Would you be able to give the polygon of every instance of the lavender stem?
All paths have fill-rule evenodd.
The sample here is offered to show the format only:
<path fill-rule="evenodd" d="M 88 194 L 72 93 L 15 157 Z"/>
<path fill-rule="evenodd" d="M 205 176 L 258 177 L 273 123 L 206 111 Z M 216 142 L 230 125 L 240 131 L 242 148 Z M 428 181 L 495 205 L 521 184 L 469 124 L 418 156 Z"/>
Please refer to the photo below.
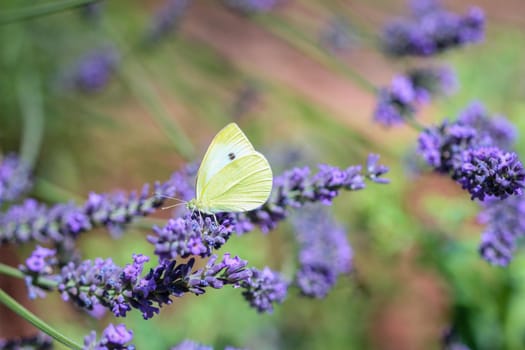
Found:
<path fill-rule="evenodd" d="M 25 319 L 43 332 L 54 338 L 57 341 L 72 349 L 78 350 L 82 350 L 82 346 L 67 337 L 52 327 L 27 309 L 6 293 L 0 288 L 0 302 L 4 304 L 14 312 Z"/>
<path fill-rule="evenodd" d="M 4 264 L 0 262 L 0 274 L 3 274 L 12 277 L 17 278 L 24 279 L 26 275 L 21 271 L 20 270 Z M 37 281 L 38 286 L 54 288 L 56 288 L 58 283 L 57 282 L 47 278 L 43 277 L 39 277 Z"/>

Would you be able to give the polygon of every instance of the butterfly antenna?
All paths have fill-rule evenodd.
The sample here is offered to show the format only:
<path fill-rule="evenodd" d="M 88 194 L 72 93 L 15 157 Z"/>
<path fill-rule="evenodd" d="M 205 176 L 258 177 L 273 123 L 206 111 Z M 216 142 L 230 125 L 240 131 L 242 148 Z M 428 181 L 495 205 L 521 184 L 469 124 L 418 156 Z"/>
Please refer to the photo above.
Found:
<path fill-rule="evenodd" d="M 174 200 L 178 201 L 182 203 L 187 203 L 187 202 L 178 198 L 165 195 L 158 193 L 156 193 L 157 196 L 165 198 Z"/>
<path fill-rule="evenodd" d="M 176 204 L 160 208 L 163 210 L 169 209 L 177 206 L 186 204 L 186 202 L 182 202 L 184 203 L 176 203 Z"/>

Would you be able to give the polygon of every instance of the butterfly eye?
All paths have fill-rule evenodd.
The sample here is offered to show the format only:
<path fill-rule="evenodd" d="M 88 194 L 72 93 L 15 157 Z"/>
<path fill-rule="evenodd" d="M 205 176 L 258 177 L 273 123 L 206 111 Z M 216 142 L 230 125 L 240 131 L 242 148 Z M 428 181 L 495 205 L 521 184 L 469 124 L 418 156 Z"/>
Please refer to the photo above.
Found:
<path fill-rule="evenodd" d="M 236 158 L 235 154 L 232 152 L 231 151 L 228 155 L 229 159 L 232 161 Z"/>

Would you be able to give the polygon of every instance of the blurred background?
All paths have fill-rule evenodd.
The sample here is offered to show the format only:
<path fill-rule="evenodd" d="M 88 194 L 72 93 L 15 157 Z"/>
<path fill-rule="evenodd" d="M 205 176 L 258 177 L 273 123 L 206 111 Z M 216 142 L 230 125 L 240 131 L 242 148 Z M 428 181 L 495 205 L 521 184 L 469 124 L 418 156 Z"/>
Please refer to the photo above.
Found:
<path fill-rule="evenodd" d="M 450 179 L 415 170 L 413 152 L 418 132 L 407 126 L 389 129 L 372 122 L 376 99 L 375 88 L 389 84 L 394 75 L 422 60 L 386 58 L 378 43 L 384 24 L 409 12 L 405 0 L 302 0 L 260 1 L 258 7 L 245 6 L 248 1 L 150 0 L 139 1 L 112 0 L 0 25 L 0 153 L 20 153 L 34 168 L 35 185 L 30 195 L 48 203 L 83 200 L 90 191 L 137 190 L 146 182 L 163 181 L 184 164 L 200 159 L 214 134 L 230 121 L 236 121 L 254 143 L 269 159 L 275 174 L 296 165 L 330 164 L 342 167 L 364 163 L 369 152 L 381 154 L 383 164 L 391 168 L 389 186 L 371 185 L 363 191 L 341 194 L 331 208 L 345 229 L 354 252 L 353 273 L 342 277 L 326 298 L 318 300 L 299 297 L 294 289 L 272 315 L 259 315 L 245 303 L 235 289 L 212 290 L 199 297 L 189 295 L 162 309 L 161 315 L 145 322 L 136 311 L 123 321 L 134 331 L 137 349 L 166 349 L 187 337 L 222 349 L 226 344 L 254 349 L 441 349 L 447 334 L 473 349 L 525 349 L 525 254 L 518 254 L 508 269 L 492 267 L 480 258 L 477 249 L 482 228 L 475 219 L 480 208 Z M 424 60 L 450 64 L 458 73 L 459 89 L 455 95 L 433 101 L 418 113 L 418 119 L 425 125 L 454 116 L 472 100 L 482 101 L 491 112 L 504 114 L 523 132 L 525 125 L 525 12 L 523 0 L 442 1 L 448 10 L 463 14 L 472 4 L 484 9 L 488 21 L 485 42 Z M 266 265 L 279 270 L 293 269 L 296 252 L 290 222 L 283 222 L 278 229 L 266 235 L 257 231 L 241 237 L 233 237 L 221 251 L 238 254 L 260 269 Z M 1 276 L 0 285 L 64 333 L 80 339 L 90 329 L 101 330 L 108 322 L 119 322 L 108 315 L 101 321 L 89 318 L 53 294 L 44 299 L 28 302 L 23 282 Z M 114 240 L 102 229 L 81 236 L 79 243 L 85 258 L 112 257 L 119 263 L 127 263 L 132 252 L 153 253 L 145 238 L 153 221 L 162 223 L 170 214 L 161 211 L 151 220 L 132 226 L 122 239 Z M 0 309 L 0 337 L 34 333 L 34 328 L 4 309 Z M 16 267 L 31 252 L 31 247 L 0 247 L 1 261 Z M 35 3 L 30 1 L 3 0 L 0 11 L 15 10 Z M 518 153 L 525 154 L 525 144 L 518 137 Z"/>

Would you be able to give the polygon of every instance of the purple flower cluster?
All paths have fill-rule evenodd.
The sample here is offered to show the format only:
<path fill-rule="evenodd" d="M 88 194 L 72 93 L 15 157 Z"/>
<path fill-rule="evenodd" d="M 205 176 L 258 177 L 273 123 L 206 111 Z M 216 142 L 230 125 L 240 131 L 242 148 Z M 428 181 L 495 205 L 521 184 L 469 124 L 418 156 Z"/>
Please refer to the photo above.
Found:
<path fill-rule="evenodd" d="M 420 105 L 430 101 L 431 96 L 449 94 L 453 92 L 457 86 L 457 81 L 454 73 L 449 67 L 429 67 L 425 68 L 417 68 L 410 70 L 404 75 L 397 75 L 392 81 L 390 86 L 378 89 L 377 104 L 374 113 L 374 120 L 380 124 L 389 127 L 402 124 L 407 120 L 412 118 L 417 111 Z"/>
<path fill-rule="evenodd" d="M 481 103 L 474 102 L 461 112 L 455 122 L 445 122 L 438 126 L 431 127 L 422 132 L 418 140 L 418 152 L 435 171 L 449 175 L 471 194 L 472 199 L 478 199 L 484 208 L 480 216 L 480 221 L 486 225 L 479 249 L 482 258 L 494 265 L 507 266 L 512 259 L 516 246 L 517 239 L 525 234 L 525 222 L 522 218 L 525 211 L 523 188 L 525 184 L 525 171 L 515 152 L 506 151 L 513 148 L 517 133 L 512 124 L 502 116 L 491 116 Z"/>
<path fill-rule="evenodd" d="M 229 8 L 233 10 L 242 14 L 248 14 L 246 15 L 257 13 L 270 11 L 282 1 L 280 0 L 223 0 L 223 3 Z"/>
<path fill-rule="evenodd" d="M 12 339 L 0 339 L 0 350 L 36 349 L 41 350 L 49 350 L 53 349 L 53 345 L 52 338 L 47 335 L 43 333 L 36 334 L 38 335 Z"/>
<path fill-rule="evenodd" d="M 117 325 L 109 324 L 103 332 L 99 341 L 97 341 L 96 334 L 94 331 L 85 337 L 83 350 L 135 350 L 135 346 L 127 344 L 133 339 L 133 332 L 127 329 L 124 324 Z"/>
<path fill-rule="evenodd" d="M 13 201 L 17 199 L 29 190 L 32 185 L 30 174 L 30 170 L 28 166 L 14 154 L 10 154 L 1 159 L 0 167 L 0 205 L 5 202 Z"/>
<path fill-rule="evenodd" d="M 320 164 L 318 173 L 312 176 L 308 167 L 292 169 L 275 178 L 273 191 L 268 200 L 263 206 L 250 212 L 237 214 L 225 213 L 218 214 L 214 217 L 197 212 L 192 215 L 186 215 L 181 218 L 169 220 L 168 224 L 162 228 L 154 227 L 154 234 L 148 237 L 149 242 L 155 246 L 155 253 L 164 259 L 173 259 L 179 257 L 187 257 L 191 255 L 205 257 L 210 255 L 213 249 L 218 249 L 227 241 L 233 232 L 240 234 L 251 231 L 255 224 L 264 232 L 268 232 L 275 228 L 279 222 L 286 218 L 290 208 L 298 208 L 307 203 L 320 202 L 328 206 L 341 190 L 359 190 L 365 188 L 365 179 L 378 183 L 389 182 L 381 176 L 389 171 L 385 166 L 378 164 L 379 156 L 371 154 L 368 158 L 366 170 L 359 166 L 353 166 L 344 170 L 339 168 Z"/>
<path fill-rule="evenodd" d="M 303 295 L 316 298 L 322 298 L 326 296 L 336 283 L 338 276 L 350 272 L 352 261 L 352 250 L 346 238 L 345 231 L 327 211 L 312 205 L 305 208 L 295 216 L 293 222 L 299 246 L 299 268 L 295 277 L 295 283 Z"/>
<path fill-rule="evenodd" d="M 410 80 L 404 76 L 400 75 L 393 78 L 390 86 L 378 89 L 377 104 L 374 113 L 374 120 L 380 124 L 389 127 L 401 124 L 403 124 L 406 119 L 412 118 L 415 113 L 415 93 L 414 88 Z"/>
<path fill-rule="evenodd" d="M 56 259 L 55 255 L 57 250 L 45 248 L 38 245 L 27 260 L 26 258 L 26 267 L 28 272 L 37 274 L 42 275 L 50 275 L 53 271 L 56 264 Z"/>
<path fill-rule="evenodd" d="M 176 30 L 182 19 L 188 9 L 190 4 L 190 0 L 166 0 L 162 7 L 155 13 L 146 34 L 146 40 L 149 42 L 157 42 L 168 35 L 170 33 Z"/>
<path fill-rule="evenodd" d="M 517 131 L 513 124 L 508 121 L 505 117 L 499 115 L 491 116 L 482 103 L 476 101 L 468 105 L 459 115 L 457 121 L 462 124 L 467 125 L 475 129 L 478 134 L 483 138 L 490 138 L 492 144 L 503 149 L 509 149 L 513 148 L 517 135 Z"/>
<path fill-rule="evenodd" d="M 21 243 L 33 240 L 40 242 L 62 242 L 68 237 L 76 237 L 81 233 L 96 227 L 105 226 L 114 234 L 120 233 L 134 218 L 149 215 L 164 203 L 166 196 L 175 196 L 182 199 L 188 199 L 194 194 L 191 182 L 195 172 L 192 166 L 175 173 L 166 183 L 154 183 L 154 195 L 149 195 L 149 186 L 145 185 L 140 193 L 133 192 L 127 196 L 121 193 L 111 195 L 91 193 L 82 207 L 72 204 L 59 204 L 49 208 L 33 199 L 28 199 L 20 205 L 13 205 L 5 212 L 0 214 L 0 243 Z"/>
<path fill-rule="evenodd" d="M 119 53 L 113 48 L 102 48 L 88 53 L 78 61 L 72 73 L 72 79 L 75 86 L 78 90 L 89 93 L 97 92 L 104 88 L 109 82 L 111 77 L 117 66 L 119 61 Z"/>
<path fill-rule="evenodd" d="M 275 228 L 279 222 L 287 217 L 289 208 L 301 208 L 304 204 L 318 202 L 329 206 L 341 190 L 357 191 L 366 188 L 366 179 L 383 185 L 389 181 L 381 177 L 388 172 L 388 168 L 378 163 L 379 157 L 370 153 L 365 169 L 360 166 L 352 166 L 345 169 L 322 164 L 318 166 L 318 172 L 312 176 L 309 167 L 297 168 L 287 171 L 274 179 L 273 191 L 268 201 L 260 208 L 244 214 L 239 215 L 239 222 L 246 222 L 238 227 L 247 228 L 251 223 L 259 226 L 263 232 L 268 232 Z"/>
<path fill-rule="evenodd" d="M 288 283 L 280 274 L 273 271 L 266 266 L 262 271 L 252 268 L 249 270 L 252 274 L 250 278 L 242 281 L 239 285 L 245 289 L 242 294 L 252 307 L 256 309 L 259 313 L 267 312 L 271 313 L 273 310 L 273 303 L 282 303 L 287 295 Z"/>
<path fill-rule="evenodd" d="M 517 245 L 517 240 L 525 235 L 525 195 L 513 196 L 503 200 L 492 198 L 487 199 L 482 203 L 483 209 L 479 216 L 479 221 L 487 226 L 483 232 L 479 249 L 482 258 L 494 265 L 499 266 L 507 266 L 511 261 Z"/>
<path fill-rule="evenodd" d="M 482 41 L 484 37 L 485 17 L 483 11 L 477 7 L 471 7 L 465 15 L 459 15 L 445 10 L 435 1 L 422 0 L 413 2 L 414 17 L 402 19 L 388 24 L 385 28 L 382 37 L 382 46 L 387 54 L 398 57 L 405 56 L 431 56 L 450 49 Z"/>
<path fill-rule="evenodd" d="M 98 304 L 110 309 L 116 317 L 125 317 L 128 311 L 135 309 L 141 310 L 144 319 L 148 319 L 159 313 L 161 305 L 172 303 L 171 297 L 181 297 L 188 292 L 196 295 L 205 294 L 207 288 L 221 289 L 226 285 L 232 285 L 244 289 L 243 295 L 259 312 L 272 310 L 272 303 L 282 301 L 286 293 L 286 284 L 279 275 L 268 269 L 261 271 L 247 268 L 247 261 L 230 256 L 227 252 L 219 262 L 214 254 L 208 260 L 207 264 L 202 269 L 192 270 L 196 259 L 192 258 L 185 263 L 177 264 L 175 260 L 164 260 L 142 277 L 144 265 L 150 259 L 143 255 L 133 255 L 133 263 L 122 268 L 113 263 L 112 259 L 104 259 L 87 260 L 78 265 L 71 263 L 63 267 L 56 279 L 58 279 L 57 288 L 65 301 L 71 301 L 81 308 L 91 310 Z"/>
<path fill-rule="evenodd" d="M 153 227 L 153 231 L 155 235 L 148 236 L 148 241 L 155 246 L 155 254 L 161 259 L 173 259 L 179 257 L 185 258 L 192 256 L 209 257 L 212 253 L 213 249 L 218 249 L 228 240 L 230 236 L 236 229 L 236 219 L 234 215 L 228 214 L 217 214 L 217 223 L 211 216 L 203 216 L 196 214 L 192 216 L 188 214 L 181 218 L 170 219 L 164 227 Z"/>
<path fill-rule="evenodd" d="M 42 247 L 37 245 L 35 249 L 25 263 L 25 265 L 20 265 L 19 270 L 25 273 L 25 283 L 28 289 L 28 294 L 30 299 L 35 299 L 38 297 L 45 297 L 47 288 L 43 286 L 39 286 L 39 279 L 45 278 L 52 275 L 58 264 L 58 260 L 56 257 L 56 250 Z"/>
<path fill-rule="evenodd" d="M 456 122 L 450 123 L 446 121 L 440 125 L 425 129 L 418 138 L 418 152 L 433 169 L 440 173 L 449 175 L 471 194 L 472 199 L 478 199 L 482 201 L 488 196 L 495 196 L 502 199 L 512 195 L 520 195 L 525 184 L 525 171 L 515 152 L 504 151 L 498 146 L 503 145 L 507 146 L 512 144 L 515 134 L 509 124 L 502 121 L 501 117 L 493 121 L 485 114 L 478 113 L 480 109 L 477 105 L 471 106 L 460 115 Z"/>
<path fill-rule="evenodd" d="M 512 152 L 506 152 L 496 147 L 483 147 L 485 148 L 471 149 L 460 154 L 460 158 L 461 165 L 454 169 L 453 177 L 462 187 L 470 192 L 472 199 L 484 200 L 486 196 L 494 196 L 501 199 L 504 199 L 512 195 L 521 195 L 523 187 L 525 186 L 525 170 L 516 153 Z"/>

